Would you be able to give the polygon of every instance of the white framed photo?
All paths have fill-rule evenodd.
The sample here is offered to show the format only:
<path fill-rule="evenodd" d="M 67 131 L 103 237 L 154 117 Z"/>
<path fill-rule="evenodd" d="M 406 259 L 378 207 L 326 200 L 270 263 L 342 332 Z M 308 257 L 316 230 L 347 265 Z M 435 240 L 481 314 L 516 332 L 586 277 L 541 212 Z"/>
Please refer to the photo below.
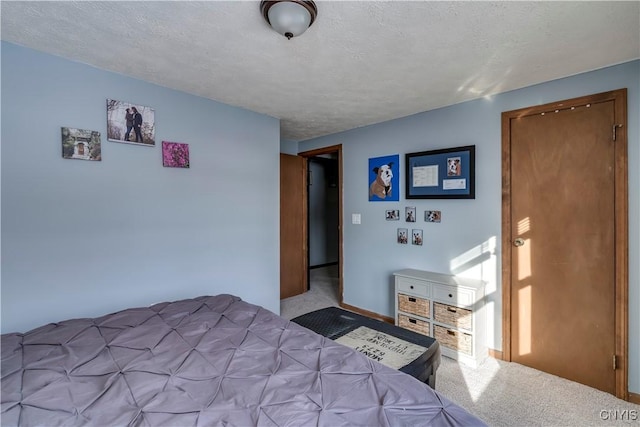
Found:
<path fill-rule="evenodd" d="M 101 136 L 100 132 L 96 131 L 65 127 L 61 127 L 62 157 L 66 159 L 74 159 L 96 161 L 101 161 Z"/>
<path fill-rule="evenodd" d="M 441 211 L 437 210 L 426 210 L 425 212 L 425 216 L 424 220 L 427 222 L 440 223 L 441 221 Z"/>
<path fill-rule="evenodd" d="M 408 229 L 406 228 L 398 228 L 397 231 L 397 242 L 400 244 L 408 244 Z"/>
<path fill-rule="evenodd" d="M 388 221 L 395 221 L 399 220 L 400 216 L 400 211 L 398 210 L 386 210 L 385 213 L 385 219 Z"/>
<path fill-rule="evenodd" d="M 406 207 L 405 210 L 405 218 L 406 222 L 416 222 L 416 207 Z"/>
<path fill-rule="evenodd" d="M 107 138 L 109 141 L 148 146 L 155 146 L 155 110 L 150 107 L 123 101 L 107 99 Z"/>
<path fill-rule="evenodd" d="M 423 243 L 423 230 L 419 229 L 412 229 L 412 235 L 411 233 L 412 243 L 414 245 L 420 245 L 420 247 Z"/>

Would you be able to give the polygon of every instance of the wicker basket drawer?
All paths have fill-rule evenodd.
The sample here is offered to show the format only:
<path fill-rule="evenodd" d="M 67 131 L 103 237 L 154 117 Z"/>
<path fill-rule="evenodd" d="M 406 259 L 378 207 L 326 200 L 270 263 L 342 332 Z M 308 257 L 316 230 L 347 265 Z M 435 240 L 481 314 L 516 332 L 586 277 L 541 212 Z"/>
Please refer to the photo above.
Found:
<path fill-rule="evenodd" d="M 430 336 L 430 326 L 429 322 L 417 319 L 412 318 L 402 314 L 398 314 L 398 326 L 424 335 Z"/>
<path fill-rule="evenodd" d="M 430 316 L 430 307 L 429 300 L 413 296 L 398 293 L 398 309 L 404 312 L 414 314 L 422 317 L 429 318 Z"/>
<path fill-rule="evenodd" d="M 463 332 L 450 329 L 437 325 L 434 325 L 434 338 L 442 345 L 465 354 L 472 355 L 472 335 Z"/>
<path fill-rule="evenodd" d="M 472 311 L 465 309 L 440 303 L 434 302 L 434 320 L 460 328 L 472 331 Z"/>

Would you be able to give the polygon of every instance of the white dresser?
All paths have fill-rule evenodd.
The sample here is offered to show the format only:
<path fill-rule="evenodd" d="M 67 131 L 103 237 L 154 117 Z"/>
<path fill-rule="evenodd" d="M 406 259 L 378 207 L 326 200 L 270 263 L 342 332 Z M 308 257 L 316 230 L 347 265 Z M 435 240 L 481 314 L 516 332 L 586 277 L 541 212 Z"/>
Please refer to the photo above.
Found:
<path fill-rule="evenodd" d="M 435 338 L 440 344 L 442 354 L 474 367 L 480 364 L 488 355 L 486 343 L 486 325 L 484 305 L 484 281 L 413 269 L 405 269 L 394 273 L 395 279 L 395 325 Z"/>

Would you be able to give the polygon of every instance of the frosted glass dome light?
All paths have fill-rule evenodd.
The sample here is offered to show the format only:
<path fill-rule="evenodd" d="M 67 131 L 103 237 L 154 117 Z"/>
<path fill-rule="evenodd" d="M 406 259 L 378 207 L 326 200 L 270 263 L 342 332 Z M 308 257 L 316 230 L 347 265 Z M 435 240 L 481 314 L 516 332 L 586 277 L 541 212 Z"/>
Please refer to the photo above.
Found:
<path fill-rule="evenodd" d="M 271 1 L 263 0 L 261 3 L 261 11 L 265 19 L 275 31 L 290 39 L 298 36 L 305 32 L 313 23 L 317 15 L 317 9 L 314 1 L 290 0 L 281 0 Z"/>

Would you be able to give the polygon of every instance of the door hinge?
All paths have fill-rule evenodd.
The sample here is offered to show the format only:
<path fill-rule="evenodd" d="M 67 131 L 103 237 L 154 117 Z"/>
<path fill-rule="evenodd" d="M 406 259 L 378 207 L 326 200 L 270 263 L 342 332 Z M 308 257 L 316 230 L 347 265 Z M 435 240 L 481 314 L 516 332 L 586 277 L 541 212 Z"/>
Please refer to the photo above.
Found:
<path fill-rule="evenodd" d="M 624 126 L 621 124 L 614 124 L 612 127 L 612 135 L 613 141 L 616 141 L 616 131 L 618 128 L 622 128 Z"/>
<path fill-rule="evenodd" d="M 614 353 L 613 358 L 613 370 L 616 370 L 617 368 L 617 357 Z"/>

